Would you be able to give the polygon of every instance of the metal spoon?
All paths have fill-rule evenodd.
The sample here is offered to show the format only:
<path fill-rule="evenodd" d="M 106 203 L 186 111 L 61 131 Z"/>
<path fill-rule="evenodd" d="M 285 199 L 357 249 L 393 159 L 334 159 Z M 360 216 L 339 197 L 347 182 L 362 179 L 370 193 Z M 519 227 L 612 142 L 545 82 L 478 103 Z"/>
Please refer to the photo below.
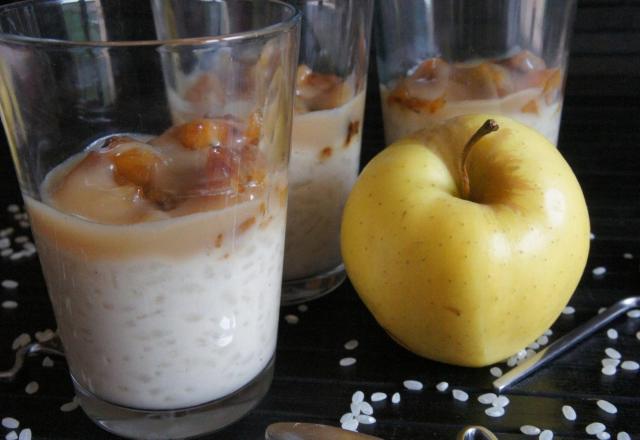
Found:
<path fill-rule="evenodd" d="M 265 439 L 268 440 L 384 440 L 382 438 L 356 432 L 349 431 L 326 425 L 305 423 L 282 422 L 269 425 L 265 433 Z M 481 426 L 469 426 L 462 429 L 457 436 L 457 440 L 497 440 L 497 437 L 489 430 Z"/>
<path fill-rule="evenodd" d="M 22 368 L 26 357 L 38 354 L 54 355 L 64 357 L 64 353 L 61 342 L 57 335 L 46 342 L 33 342 L 21 348 L 16 352 L 14 364 L 9 370 L 1 371 L 0 369 L 0 382 L 10 382 L 14 380 Z"/>
<path fill-rule="evenodd" d="M 527 359 L 518 365 L 493 382 L 494 388 L 498 391 L 502 391 L 531 374 L 586 338 L 630 309 L 640 306 L 640 296 L 624 298 L 617 302 L 602 312 L 563 336 L 530 358 Z"/>

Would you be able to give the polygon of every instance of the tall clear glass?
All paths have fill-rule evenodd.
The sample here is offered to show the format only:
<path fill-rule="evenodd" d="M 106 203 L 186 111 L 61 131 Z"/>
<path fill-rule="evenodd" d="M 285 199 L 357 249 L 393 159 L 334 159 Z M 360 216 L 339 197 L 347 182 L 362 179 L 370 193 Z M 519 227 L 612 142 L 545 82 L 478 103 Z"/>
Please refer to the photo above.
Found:
<path fill-rule="evenodd" d="M 277 0 L 215 0 L 155 0 L 151 3 L 120 0 L 34 0 L 0 7 L 0 109 L 74 386 L 83 410 L 101 427 L 124 437 L 154 439 L 191 437 L 214 431 L 242 417 L 265 395 L 271 382 L 279 312 L 287 197 L 287 174 L 300 16 L 293 7 Z M 163 37 L 167 25 L 189 30 L 188 35 L 171 39 Z"/>
<path fill-rule="evenodd" d="M 477 113 L 492 113 L 511 117 L 538 130 L 553 143 L 557 145 L 570 38 L 575 10 L 576 0 L 378 0 L 375 31 L 386 142 L 390 143 L 413 132 L 462 114 Z"/>
<path fill-rule="evenodd" d="M 284 268 L 283 304 L 289 304 L 307 301 L 332 291 L 346 278 L 340 253 L 339 232 L 343 207 L 358 174 L 365 100 L 373 0 L 289 0 L 303 12 L 300 59 L 297 74 L 293 121 L 292 148 L 289 172 L 290 181 Z"/>

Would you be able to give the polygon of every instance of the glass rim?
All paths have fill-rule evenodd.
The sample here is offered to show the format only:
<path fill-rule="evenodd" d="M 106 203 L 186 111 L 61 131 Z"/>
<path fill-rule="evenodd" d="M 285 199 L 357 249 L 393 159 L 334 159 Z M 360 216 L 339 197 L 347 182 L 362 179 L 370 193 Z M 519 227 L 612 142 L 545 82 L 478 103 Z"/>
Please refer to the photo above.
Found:
<path fill-rule="evenodd" d="M 281 6 L 284 10 L 288 10 L 289 14 L 282 20 L 273 24 L 260 28 L 214 36 L 193 37 L 169 39 L 132 40 L 94 41 L 86 40 L 80 41 L 52 38 L 33 37 L 9 33 L 0 31 L 0 43 L 19 43 L 24 44 L 81 48 L 138 47 L 161 46 L 197 46 L 221 42 L 228 42 L 266 37 L 290 30 L 301 21 L 302 13 L 298 8 L 282 0 L 266 0 L 267 2 Z M 22 0 L 0 6 L 0 15 L 6 11 L 17 8 L 23 8 L 27 5 L 32 6 L 36 3 L 61 3 L 65 0 Z M 85 0 L 73 0 L 74 4 Z"/>

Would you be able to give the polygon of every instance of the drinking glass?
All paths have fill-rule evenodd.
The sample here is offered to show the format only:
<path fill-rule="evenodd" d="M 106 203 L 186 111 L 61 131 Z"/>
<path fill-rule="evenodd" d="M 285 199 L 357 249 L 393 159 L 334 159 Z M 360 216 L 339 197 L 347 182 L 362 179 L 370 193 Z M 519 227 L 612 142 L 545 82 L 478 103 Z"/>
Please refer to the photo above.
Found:
<path fill-rule="evenodd" d="M 280 299 L 285 230 L 291 119 L 298 51 L 300 15 L 293 7 L 280 1 L 222 0 L 156 0 L 147 3 L 122 0 L 33 0 L 0 7 L 0 109 L 75 390 L 84 412 L 102 428 L 125 437 L 155 439 L 192 437 L 219 429 L 243 416 L 266 394 L 272 379 Z M 166 26 L 187 30 L 182 37 L 164 37 Z"/>
<path fill-rule="evenodd" d="M 386 142 L 390 143 L 417 130 L 437 124 L 449 118 L 468 113 L 492 113 L 511 117 L 541 132 L 550 142 L 557 144 L 560 122 L 570 37 L 575 11 L 575 0 L 557 1 L 551 0 L 378 0 L 375 29 L 380 85 Z"/>
<path fill-rule="evenodd" d="M 340 251 L 340 224 L 344 205 L 358 174 L 365 100 L 373 0 L 290 0 L 303 12 L 300 58 L 297 72 L 293 122 L 292 145 L 289 173 L 290 180 L 282 300 L 283 304 L 299 303 L 324 295 L 339 286 L 346 279 Z"/>

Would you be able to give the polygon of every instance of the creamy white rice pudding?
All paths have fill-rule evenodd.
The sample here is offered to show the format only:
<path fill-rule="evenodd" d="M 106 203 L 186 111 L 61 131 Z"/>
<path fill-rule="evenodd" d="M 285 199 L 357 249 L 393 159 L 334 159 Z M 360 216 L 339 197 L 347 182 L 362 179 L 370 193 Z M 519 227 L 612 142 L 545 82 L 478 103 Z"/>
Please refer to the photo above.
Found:
<path fill-rule="evenodd" d="M 275 350 L 281 280 L 286 201 L 286 175 L 267 171 L 254 126 L 243 127 L 233 121 L 202 119 L 172 129 L 148 143 L 129 137 L 113 137 L 101 148 L 93 148 L 73 157 L 51 171 L 42 186 L 43 201 L 26 198 L 39 253 L 71 372 L 83 387 L 108 401 L 129 407 L 149 409 L 173 409 L 193 406 L 224 397 L 246 385 L 269 364 Z"/>
<path fill-rule="evenodd" d="M 440 58 L 428 59 L 410 71 L 407 76 L 388 86 L 381 85 L 381 94 L 386 140 L 389 144 L 414 132 L 462 114 L 481 113 L 498 114 L 513 118 L 539 131 L 552 143 L 557 144 L 562 105 L 563 74 L 560 69 L 548 68 L 542 60 L 526 50 L 508 58 L 497 60 L 480 60 L 469 63 L 448 63 Z"/>
<path fill-rule="evenodd" d="M 300 66 L 298 71 L 296 105 L 294 110 L 291 154 L 289 168 L 289 201 L 285 252 L 284 275 L 285 281 L 313 276 L 334 269 L 342 263 L 339 241 L 340 224 L 344 205 L 358 174 L 365 95 L 364 89 L 354 95 L 355 87 L 335 76 L 315 73 L 305 66 Z"/>

